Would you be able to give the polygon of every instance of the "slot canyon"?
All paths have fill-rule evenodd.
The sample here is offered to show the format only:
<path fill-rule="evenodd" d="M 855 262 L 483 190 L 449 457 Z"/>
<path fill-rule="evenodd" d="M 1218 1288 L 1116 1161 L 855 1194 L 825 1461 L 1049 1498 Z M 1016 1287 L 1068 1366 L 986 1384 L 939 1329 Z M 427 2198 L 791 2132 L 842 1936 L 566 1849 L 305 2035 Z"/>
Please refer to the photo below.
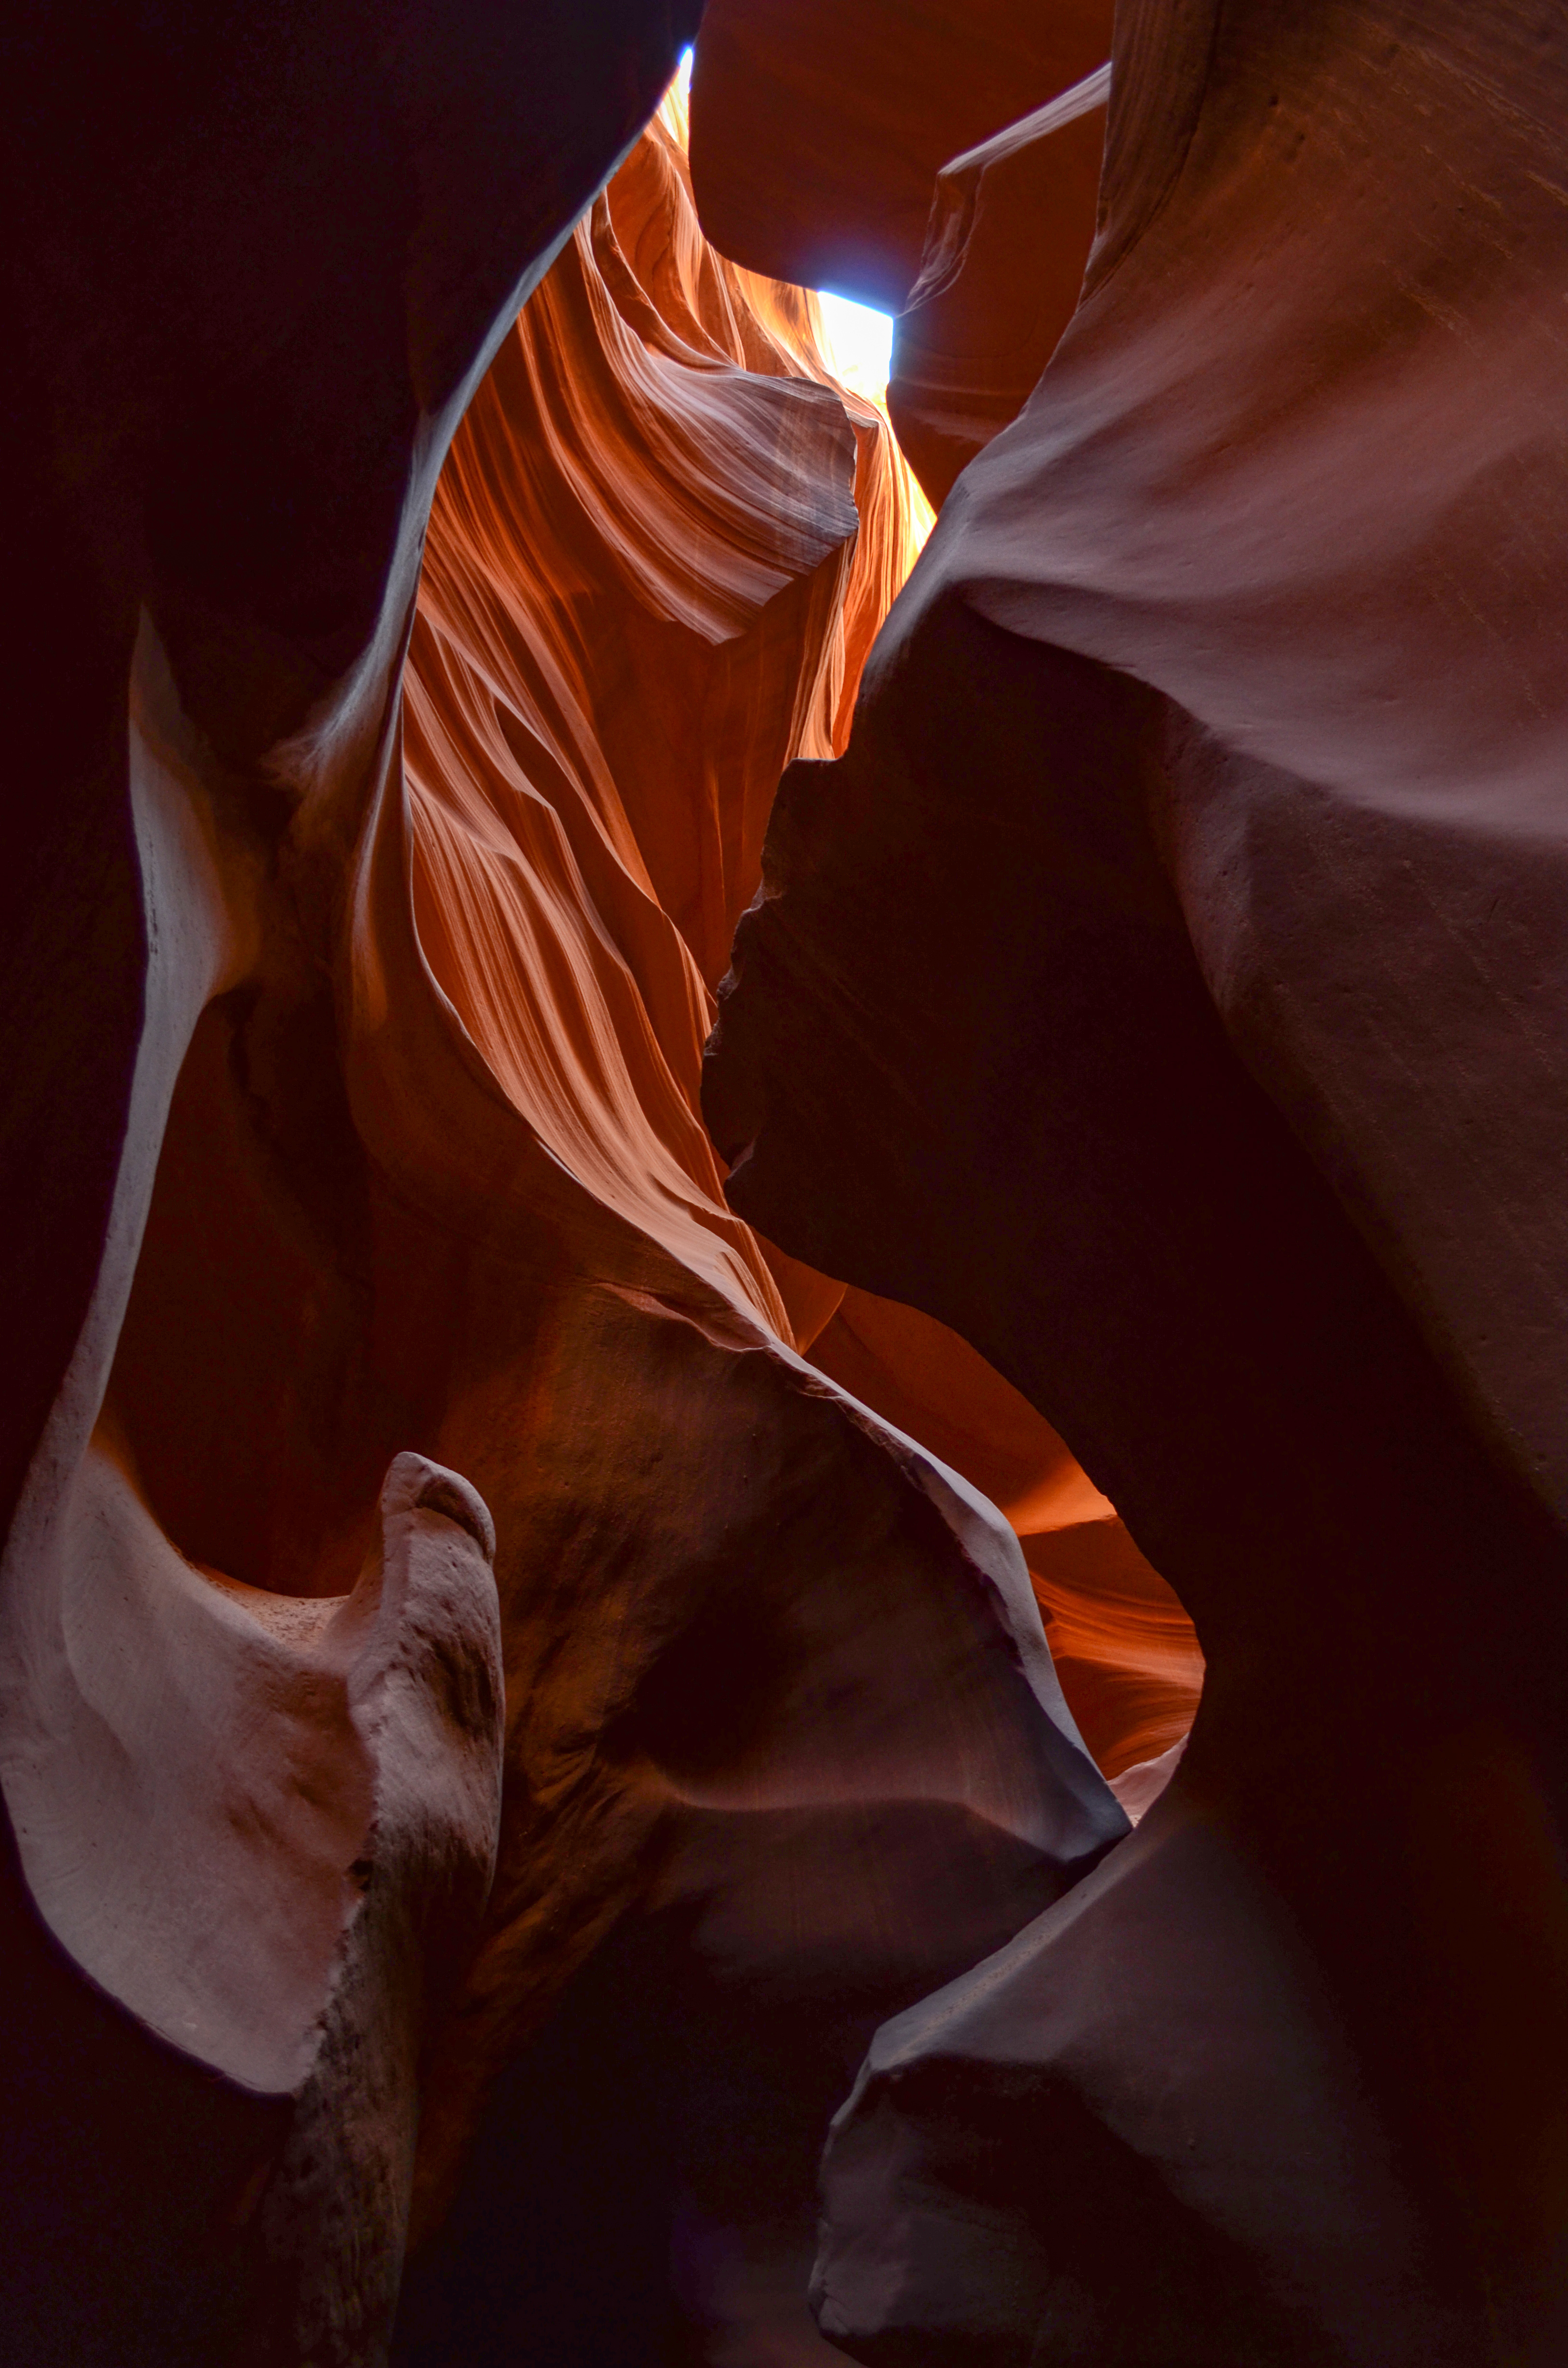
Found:
<path fill-rule="evenodd" d="M 0 1406 L 0 2362 L 10 2368 L 1562 2368 L 1568 2356 L 1568 16 L 1540 0 L 17 0 L 6 21 L 9 853 L 0 877 L 0 1234 L 8 1346 Z M 892 322 L 885 384 L 836 342 L 845 303 Z"/>

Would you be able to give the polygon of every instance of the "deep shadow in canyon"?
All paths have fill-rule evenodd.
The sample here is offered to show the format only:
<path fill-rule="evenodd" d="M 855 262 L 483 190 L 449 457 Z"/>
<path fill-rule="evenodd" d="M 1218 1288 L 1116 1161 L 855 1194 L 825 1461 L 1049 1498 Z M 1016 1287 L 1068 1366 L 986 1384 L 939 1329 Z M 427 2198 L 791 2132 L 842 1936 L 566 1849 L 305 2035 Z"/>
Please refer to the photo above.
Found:
<path fill-rule="evenodd" d="M 13 417 L 3 465 L 21 607 L 5 643 L 14 796 L 0 925 L 0 1236 L 11 1352 L 0 1403 L 4 2356 L 199 2368 L 1555 2368 L 1568 2335 L 1562 944 L 1563 28 L 1545 6 L 1188 0 L 652 6 L 225 6 L 20 10 L 4 32 Z M 896 313 L 886 409 L 835 378 L 813 287 Z"/>

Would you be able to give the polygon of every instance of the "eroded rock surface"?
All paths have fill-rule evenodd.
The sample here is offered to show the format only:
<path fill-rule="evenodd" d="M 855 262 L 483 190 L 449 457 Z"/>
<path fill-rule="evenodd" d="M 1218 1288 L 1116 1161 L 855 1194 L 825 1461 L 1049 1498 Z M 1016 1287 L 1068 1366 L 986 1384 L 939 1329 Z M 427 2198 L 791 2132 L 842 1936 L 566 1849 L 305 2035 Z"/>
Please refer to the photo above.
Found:
<path fill-rule="evenodd" d="M 496 1510 L 510 1721 L 501 1860 L 483 1943 L 429 2078 L 422 2211 L 432 2232 L 411 2284 L 402 2356 L 479 2362 L 537 2343 L 559 2362 L 650 2357 L 667 2337 L 754 2359 L 816 2353 L 805 2306 L 817 2155 L 828 2117 L 881 2011 L 965 1962 L 1085 1869 L 1124 1827 L 1060 1699 L 1016 1539 L 993 1508 L 801 1361 L 767 1258 L 730 1212 L 696 1106 L 709 972 L 755 879 L 762 811 L 781 750 L 835 746 L 869 631 L 907 561 L 908 483 L 876 413 L 833 390 L 800 297 L 721 265 L 696 233 L 679 144 L 655 127 L 526 312 L 460 433 L 434 513 L 406 688 L 407 842 L 390 815 L 364 935 L 392 976 L 412 974 L 406 861 L 431 1013 L 454 1053 L 376 1019 L 360 1120 L 403 1195 L 453 1229 L 440 1440 Z M 783 1271 L 791 1303 L 810 1302 L 812 1279 Z"/>
<path fill-rule="evenodd" d="M 76 671 L 35 778 L 8 966 L 7 1172 L 23 1332 L 6 1431 L 17 1499 L 4 1572 L 0 1760 L 19 1854 L 6 1898 L 17 2064 L 5 2169 L 33 2243 L 9 2261 L 8 2318 L 39 2359 L 364 2368 L 385 2357 L 411 2210 L 426 2248 L 399 2341 L 405 2358 L 473 2362 L 526 2336 L 557 2360 L 654 2357 L 671 2327 L 746 2360 L 818 2345 L 803 2305 L 821 2135 L 875 2023 L 1016 1931 L 1127 1830 L 1060 1694 L 1017 1537 L 985 1499 L 800 1358 L 838 1287 L 764 1248 L 728 1208 L 696 1104 L 710 985 L 756 875 L 764 810 L 780 764 L 842 746 L 858 665 L 909 558 L 909 480 L 877 413 L 832 385 L 800 292 L 752 281 L 703 246 L 677 139 L 655 131 L 572 229 L 668 78 L 686 20 L 634 8 L 508 23 L 333 17 L 288 40 L 240 11 L 180 40 L 131 18 L 102 170 L 124 165 L 122 215 L 106 221 L 70 179 L 71 42 L 23 27 L 38 175 L 20 209 L 36 262 L 17 316 L 39 435 L 11 451 L 43 551 L 45 656 Z M 625 2223 L 601 2209 L 606 2163 L 632 2163 Z M 95 2207 L 86 2277 L 77 2198 Z"/>
<path fill-rule="evenodd" d="M 1186 1741 L 1202 1690 L 1203 1658 L 1190 1621 L 1169 1586 L 1141 1554 L 1114 1509 L 1040 1411 L 949 1327 L 917 1310 L 850 1285 L 811 1349 L 812 1361 L 902 1430 L 932 1450 L 997 1504 L 1020 1539 L 1061 1681 L 1080 1732 L 1131 1815 L 1141 1815 Z"/>
<path fill-rule="evenodd" d="M 959 1330 L 1044 1412 L 1196 1620 L 1209 1681 L 1182 1770 L 1130 1846 L 993 1965 L 884 2039 L 829 2154 L 823 2324 L 867 2360 L 1550 2362 L 1563 2343 L 1564 1982 L 1561 1285 L 1556 896 L 1562 454 L 1553 321 L 1568 254 L 1549 153 L 1568 55 L 1546 11 L 1337 7 L 1321 16 L 1156 0 L 1119 14 L 1101 227 L 1085 300 L 1034 395 L 960 479 L 869 665 L 846 756 L 787 776 L 769 831 L 763 895 L 740 929 L 705 1099 L 737 1209 L 796 1255 Z"/>
<path fill-rule="evenodd" d="M 841 292 L 890 312 L 901 310 L 920 271 L 935 179 L 940 166 L 1064 93 L 1101 66 L 1109 53 L 1113 10 L 1105 0 L 1050 0 L 1048 6 L 1018 6 L 1016 0 L 934 1 L 915 8 L 882 0 L 845 7 L 811 0 L 710 0 L 692 82 L 692 164 L 702 226 L 719 250 L 754 269 Z"/>
<path fill-rule="evenodd" d="M 920 268 L 895 321 L 889 407 L 901 443 L 934 507 L 939 508 L 962 468 L 1023 408 L 1076 307 L 1096 228 L 1109 75 L 1108 65 L 966 154 L 949 159 L 937 173 Z"/>
<path fill-rule="evenodd" d="M 335 1075 L 333 977 L 351 847 L 387 755 L 424 518 L 447 442 L 501 330 L 666 83 L 689 20 L 639 5 L 493 18 L 472 9 L 325 10 L 305 27 L 242 3 L 175 28 L 155 11 L 20 11 L 6 21 L 6 279 L 15 352 L 6 511 L 36 571 L 28 630 L 6 646 L 14 825 L 0 953 L 7 1372 L 0 1424 L 6 1524 L 6 1784 L 21 1854 L 6 1862 L 6 2340 L 32 2361 L 220 2360 L 268 2322 L 272 2358 L 370 2359 L 383 2341 L 408 2195 L 413 2066 L 444 1955 L 471 1939 L 494 1844 L 495 1714 L 461 1673 L 494 1662 L 494 1597 L 484 1559 L 410 1665 L 426 1709 L 355 1726 L 356 1657 L 329 1668 L 286 1615 L 292 1598 L 349 1595 L 381 1534 L 381 1486 L 411 1438 L 395 1416 L 367 1437 L 328 1516 L 271 1457 L 267 1395 L 242 1386 L 278 1350 L 318 1408 L 342 1397 L 300 1353 L 362 1270 L 334 1260 L 359 1182 Z M 151 1201 L 187 1181 L 186 1287 L 166 1308 L 165 1365 L 240 1414 L 226 1448 L 256 1485 L 227 1502 L 199 1433 L 171 1440 L 120 1349 Z M 275 2226 L 327 2023 L 365 2079 L 334 2096 L 331 2145 L 356 2156 L 335 2214 L 301 2210 L 302 2248 Z M 290 1298 L 244 1229 L 271 1190 L 286 1206 L 282 1257 L 311 1287 Z M 255 1022 L 249 1067 L 223 1072 L 238 1001 Z M 411 1810 L 403 1754 L 430 1763 Z M 273 1628 L 234 1586 L 284 1605 Z M 382 1638 L 370 1659 L 392 1669 L 403 1646 Z M 203 1307 L 203 1262 L 226 1286 Z M 490 1771 L 478 1808 L 463 1770 Z"/>

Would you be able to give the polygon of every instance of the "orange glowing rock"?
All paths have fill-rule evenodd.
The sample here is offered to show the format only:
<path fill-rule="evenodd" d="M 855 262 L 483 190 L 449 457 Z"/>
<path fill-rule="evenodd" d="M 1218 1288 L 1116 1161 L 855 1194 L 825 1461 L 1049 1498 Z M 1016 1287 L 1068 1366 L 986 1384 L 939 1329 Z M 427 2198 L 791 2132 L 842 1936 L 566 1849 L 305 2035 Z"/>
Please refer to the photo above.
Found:
<path fill-rule="evenodd" d="M 599 2202 L 606 2164 L 663 2148 L 649 2212 L 740 2233 L 753 2283 L 680 2286 L 680 2309 L 760 2342 L 757 2294 L 788 2292 L 790 2341 L 812 2342 L 803 2297 L 821 2135 L 873 2021 L 1004 1939 L 1126 1830 L 1056 1687 L 1017 1542 L 997 1513 L 799 1357 L 838 1287 L 767 1251 L 731 1211 L 696 1108 L 700 1045 L 780 766 L 843 746 L 860 660 L 909 562 L 914 490 L 880 413 L 834 386 L 814 347 L 811 300 L 722 264 L 698 233 L 677 139 L 652 131 L 565 245 L 520 322 L 500 324 L 668 77 L 671 21 L 631 15 L 609 50 L 576 21 L 443 19 L 443 40 L 510 45 L 510 80 L 447 54 L 358 57 L 355 109 L 327 106 L 341 60 L 213 51 L 268 133 L 342 199 L 304 242 L 261 165 L 236 184 L 159 142 L 153 198 L 129 175 L 127 217 L 175 190 L 182 229 L 130 342 L 104 256 L 46 243 L 35 296 L 68 248 L 97 299 L 51 361 L 104 475 L 61 488 L 40 437 L 42 546 L 74 568 L 56 653 L 72 669 L 19 880 L 50 886 L 2 950 L 28 1052 L 8 1076 L 7 1177 L 27 1311 L 3 1445 L 19 1492 L 0 1592 L 0 1770 L 20 1855 L 4 1873 L 16 2212 L 8 2318 L 104 2368 L 167 2358 L 368 2364 L 385 2357 L 411 2207 L 426 2234 L 457 2196 L 446 2337 L 462 2345 L 464 2211 L 492 2182 L 468 2151 L 496 2081 L 542 2095 L 563 2023 L 588 2036 L 589 2074 L 507 2173 L 517 2226 L 578 2214 L 555 2264 L 593 2261 L 591 2309 L 628 2308 L 638 2255 Z M 192 412 L 134 373 L 200 327 Z M 737 2199 L 704 2128 L 714 2114 L 773 2169 Z M 81 2235 L 47 2214 L 89 2181 L 102 2290 L 74 2276 Z M 187 219 L 224 253 L 240 196 L 244 253 L 273 285 L 211 268 Z M 521 82 L 551 137 L 502 169 Z M 193 121 L 253 121 L 203 85 L 191 66 Z M 408 2295 L 412 2325 L 444 2275 L 434 2245 Z M 50 2203 L 28 2201 L 28 2149 L 42 2146 Z M 601 2131 L 574 2172 L 561 2130 Z M 168 2258 L 143 2309 L 142 2255 Z"/>

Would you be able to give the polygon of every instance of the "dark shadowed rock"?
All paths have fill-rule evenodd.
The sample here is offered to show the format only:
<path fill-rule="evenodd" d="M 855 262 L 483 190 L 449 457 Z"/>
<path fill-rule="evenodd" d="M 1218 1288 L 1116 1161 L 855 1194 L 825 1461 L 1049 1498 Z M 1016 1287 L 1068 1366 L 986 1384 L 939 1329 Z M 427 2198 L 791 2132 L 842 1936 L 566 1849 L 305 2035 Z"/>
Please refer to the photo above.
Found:
<path fill-rule="evenodd" d="M 919 274 L 895 321 L 888 403 L 898 435 L 931 503 L 939 509 L 960 470 L 1023 408 L 1075 309 L 1095 231 L 1110 69 L 1107 67 L 943 167 L 937 174 Z"/>
<path fill-rule="evenodd" d="M 841 292 L 892 312 L 900 309 L 918 274 L 937 167 L 1067 90 L 1103 63 L 1110 46 L 1112 10 L 1106 0 L 1052 0 L 1040 7 L 996 0 L 958 6 L 948 1 L 862 0 L 851 8 L 819 0 L 709 0 L 692 83 L 692 175 L 704 231 L 720 251 L 752 269 Z"/>
<path fill-rule="evenodd" d="M 1163 1809 L 1016 1954 L 983 2044 L 960 1990 L 949 2055 L 933 2020 L 886 2043 L 831 2153 L 824 2322 L 865 2358 L 1223 2362 L 1555 2359 L 1568 2306 L 1561 2222 L 1568 1912 L 1563 1883 L 1562 1230 L 1557 906 L 1563 484 L 1554 321 L 1568 250 L 1548 151 L 1568 59 L 1555 16 L 1522 6 L 1488 16 L 1346 6 L 1307 25 L 1265 6 L 1148 6 L 1119 23 L 1102 228 L 1085 301 L 1034 396 L 961 477 L 869 666 L 847 756 L 787 776 L 711 1052 L 707 1105 L 737 1208 L 795 1256 L 930 1311 L 969 1338 L 1047 1415 L 1195 1619 L 1209 1673 L 1193 1743 Z M 1208 1833 L 1232 1930 L 1288 1931 L 1343 2087 L 1251 1944 L 1208 1957 L 1185 1873 L 1187 1834 Z M 1361 2100 L 1335 2123 L 1338 2154 L 1289 2138 L 1283 2100 L 1319 2089 Z M 1392 2284 L 1325 2235 L 1363 2219 L 1387 2232 Z M 1142 2279 L 1156 2227 L 1187 2264 L 1169 2307 Z M 994 2259 L 1011 2297 L 994 2323 L 965 2315 Z M 1177 2147 L 1155 2111 L 1167 2080 L 1191 2107 Z M 1122 1964 L 1138 1960 L 1138 2030 L 1122 2024 Z M 1051 2019 L 1058 1996 L 1080 2000 L 1065 2055 Z M 1032 2127 L 1049 2170 L 1013 2185 Z"/>

